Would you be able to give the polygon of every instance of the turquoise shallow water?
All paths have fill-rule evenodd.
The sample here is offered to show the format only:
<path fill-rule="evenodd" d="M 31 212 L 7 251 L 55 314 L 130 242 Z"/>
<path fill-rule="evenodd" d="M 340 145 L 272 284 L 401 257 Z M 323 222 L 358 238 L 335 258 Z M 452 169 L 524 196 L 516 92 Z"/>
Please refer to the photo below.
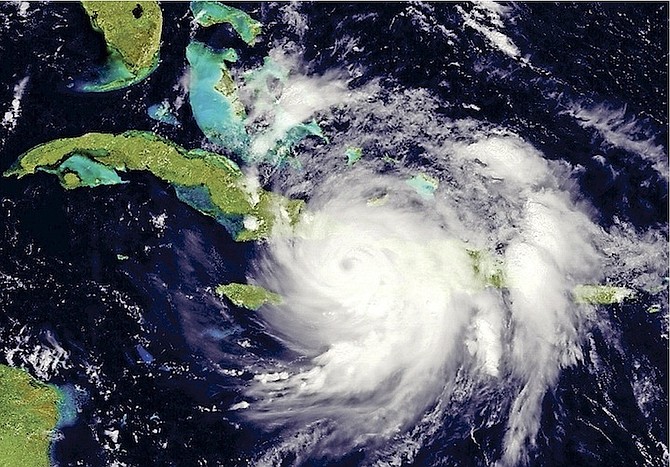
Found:
<path fill-rule="evenodd" d="M 81 92 L 107 92 L 122 89 L 132 85 L 142 80 L 152 72 L 156 68 L 157 64 L 150 69 L 144 71 L 138 75 L 131 72 L 127 67 L 117 52 L 111 51 L 106 63 L 100 67 L 90 72 L 95 78 L 86 79 L 80 78 L 74 82 L 74 88 Z"/>
<path fill-rule="evenodd" d="M 102 185 L 111 185 L 123 183 L 123 181 L 114 170 L 104 165 L 78 154 L 74 154 L 68 158 L 54 170 L 42 170 L 57 173 L 62 177 L 67 173 L 71 172 L 76 174 L 79 178 L 78 186 L 83 186 L 94 187 Z"/>
<path fill-rule="evenodd" d="M 67 384 L 58 388 L 62 396 L 58 406 L 59 418 L 56 426 L 57 429 L 73 425 L 77 421 L 78 407 L 85 401 L 84 393 L 78 390 L 71 384 Z"/>
<path fill-rule="evenodd" d="M 321 112 L 316 118 L 330 144 L 314 136 L 294 151 L 303 168 L 288 164 L 264 178 L 276 166 L 261 164 L 260 177 L 277 189 L 310 199 L 332 173 L 343 175 L 338 191 L 346 193 L 370 180 L 345 175 L 374 169 L 400 181 L 391 194 L 369 191 L 378 204 L 394 202 L 393 193 L 405 193 L 415 211 L 450 196 L 457 208 L 445 227 L 472 216 L 513 232 L 519 225 L 506 203 L 519 193 L 508 189 L 503 176 L 477 195 L 479 177 L 464 178 L 447 145 L 452 143 L 442 124 L 467 119 L 515 133 L 562 168 L 574 167 L 574 176 L 557 182 L 587 209 L 600 229 L 613 232 L 605 271 L 610 284 L 641 288 L 635 301 L 597 309 L 595 324 L 581 342 L 582 361 L 564 370 L 542 400 L 541 430 L 527 463 L 532 466 L 599 465 L 663 465 L 667 430 L 667 279 L 647 294 L 644 281 L 663 280 L 667 245 L 667 183 L 625 138 L 627 128 L 642 142 L 652 135 L 665 145 L 667 81 L 667 7 L 663 4 L 512 4 L 510 16 L 499 27 L 480 9 L 481 26 L 508 35 L 532 66 L 502 53 L 484 33 L 467 25 L 454 4 L 272 4 L 244 9 L 267 25 L 256 49 L 247 49 L 225 24 L 192 30 L 188 4 L 167 3 L 163 62 L 150 79 L 122 91 L 81 94 L 61 92 L 56 87 L 80 61 L 71 47 L 86 24 L 68 4 L 28 4 L 27 18 L 20 17 L 18 3 L 0 4 L 10 26 L 0 38 L 0 55 L 13 66 L 0 70 L 7 90 L 3 112 L 12 110 L 12 88 L 25 76 L 30 76 L 12 132 L 0 127 L 2 163 L 8 168 L 23 150 L 43 142 L 88 131 L 120 132 L 130 128 L 153 129 L 189 148 L 213 144 L 200 129 L 180 85 L 188 66 L 184 51 L 194 38 L 216 50 L 232 46 L 244 51 L 237 62 L 224 63 L 237 71 L 259 67 L 269 49 L 279 45 L 300 55 L 304 73 L 320 74 L 336 67 L 353 90 L 376 81 L 382 91 L 364 96 L 364 104 Z M 58 385 L 68 381 L 92 394 L 73 424 L 62 428 L 63 437 L 54 446 L 54 457 L 64 465 L 236 464 L 276 453 L 276 461 L 290 463 L 331 426 L 315 426 L 311 438 L 278 437 L 264 425 L 244 422 L 244 409 L 236 410 L 261 364 L 281 386 L 280 363 L 308 368 L 311 361 L 288 350 L 254 313 L 230 307 L 210 292 L 219 282 L 245 282 L 264 245 L 234 243 L 225 227 L 188 206 L 206 206 L 203 193 L 187 193 L 145 174 L 126 173 L 128 183 L 64 191 L 52 175 L 0 182 L 0 304 L 0 358 L 13 351 L 13 361 L 30 369 L 34 348 L 49 346 L 41 333 L 48 328 L 68 354 L 68 362 L 48 370 Z M 435 419 L 413 427 L 407 442 L 354 450 L 340 458 L 301 458 L 305 465 L 334 466 L 370 465 L 370 455 L 386 460 L 403 451 L 405 465 L 489 465 L 501 455 L 513 387 L 492 383 L 486 391 L 467 394 L 472 382 L 464 372 L 456 380 L 461 391 Z M 147 106 L 167 98 L 183 126 L 159 125 L 147 115 Z M 425 198 L 404 181 L 424 172 L 440 178 L 432 197 Z M 472 174 L 493 170 L 507 155 L 499 150 L 498 159 L 473 157 L 461 171 Z M 490 254 L 502 253 L 509 247 L 502 228 L 491 228 Z M 363 148 L 363 158 L 347 167 L 347 147 Z M 504 176 L 521 179 L 532 174 L 528 165 Z M 458 135 L 466 145 L 480 136 L 465 129 Z M 568 107 L 577 100 L 588 109 L 573 117 Z M 138 344 L 155 359 L 151 365 L 142 360 Z M 537 190 L 552 190 L 552 184 L 539 180 Z M 251 141 L 263 129 L 247 127 Z M 424 341 L 418 337 L 406 349 L 413 350 Z M 468 16 L 476 5 L 459 5 Z M 209 107 L 208 121 L 215 126 L 215 112 Z M 47 58 L 36 60 L 35 44 Z M 304 423 L 290 428 L 305 434 Z"/>
<path fill-rule="evenodd" d="M 216 88 L 223 75 L 226 66 L 225 62 L 234 62 L 238 59 L 236 53 L 232 48 L 219 51 L 214 50 L 201 43 L 193 42 L 186 48 L 186 55 L 191 68 L 189 92 L 189 98 L 194 117 L 198 125 L 208 139 L 242 157 L 246 157 L 250 141 L 245 128 L 243 119 L 237 115 L 230 100 L 220 92 Z"/>

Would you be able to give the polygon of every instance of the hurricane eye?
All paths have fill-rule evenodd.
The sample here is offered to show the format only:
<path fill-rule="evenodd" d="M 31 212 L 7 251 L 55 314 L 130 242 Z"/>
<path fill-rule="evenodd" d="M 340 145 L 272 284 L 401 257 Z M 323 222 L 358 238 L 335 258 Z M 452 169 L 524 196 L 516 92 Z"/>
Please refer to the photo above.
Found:
<path fill-rule="evenodd" d="M 355 260 L 351 258 L 344 258 L 340 263 L 341 268 L 346 271 L 349 271 L 353 269 L 355 265 Z"/>

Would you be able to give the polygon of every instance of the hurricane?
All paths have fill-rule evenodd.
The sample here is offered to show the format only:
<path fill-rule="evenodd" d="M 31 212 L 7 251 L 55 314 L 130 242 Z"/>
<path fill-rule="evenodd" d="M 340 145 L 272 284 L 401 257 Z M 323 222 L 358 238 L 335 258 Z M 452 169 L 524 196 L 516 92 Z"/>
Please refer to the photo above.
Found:
<path fill-rule="evenodd" d="M 333 467 L 468 466 L 479 467 L 668 465 L 668 222 L 667 3 L 390 3 L 268 2 L 143 2 L 1 3 L 0 52 L 6 59 L 0 195 L 0 356 L 0 414 L 0 439 L 12 440 L 0 454 L 0 464 L 16 465 L 25 448 L 43 465 L 132 466 L 183 465 Z"/>
<path fill-rule="evenodd" d="M 339 458 L 353 450 L 374 447 L 367 463 L 411 461 L 419 438 L 430 438 L 430 429 L 412 435 L 412 427 L 469 418 L 486 427 L 507 419 L 497 464 L 518 465 L 526 462 L 539 430 L 543 396 L 552 390 L 562 370 L 582 361 L 582 344 L 595 308 L 575 300 L 576 286 L 597 283 L 603 279 L 602 247 L 610 240 L 591 219 L 592 208 L 583 199 L 573 178 L 575 168 L 564 162 L 547 161 L 537 149 L 512 132 L 473 120 L 447 121 L 430 112 L 433 101 L 428 94 L 406 93 L 392 103 L 364 104 L 382 115 L 370 113 L 353 127 L 387 124 L 392 115 L 403 115 L 402 107 L 421 104 L 424 116 L 408 115 L 397 139 L 412 139 L 417 128 L 429 134 L 431 170 L 419 172 L 409 164 L 381 162 L 361 163 L 342 171 L 322 169 L 329 154 L 302 160 L 303 169 L 277 183 L 310 194 L 299 224 L 279 227 L 263 247 L 249 276 L 251 281 L 283 296 L 282 303 L 258 311 L 266 332 L 291 351 L 288 357 L 263 363 L 245 392 L 250 404 L 244 415 L 248 420 L 285 432 L 284 441 L 260 458 L 270 465 L 290 452 L 303 462 L 311 456 Z M 357 96 L 348 96 L 348 112 L 363 116 L 356 108 Z M 414 184 L 418 172 L 424 184 Z"/>

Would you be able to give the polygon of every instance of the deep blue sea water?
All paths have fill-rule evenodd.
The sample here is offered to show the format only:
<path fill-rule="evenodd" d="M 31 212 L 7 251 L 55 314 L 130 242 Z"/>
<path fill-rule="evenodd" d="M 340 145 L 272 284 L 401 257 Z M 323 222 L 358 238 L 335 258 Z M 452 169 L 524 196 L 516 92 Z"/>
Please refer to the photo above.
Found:
<path fill-rule="evenodd" d="M 145 108 L 173 95 L 186 66 L 184 51 L 192 35 L 214 47 L 238 47 L 243 67 L 258 65 L 269 51 L 280 47 L 301 57 L 304 74 L 318 74 L 338 69 L 353 90 L 378 81 L 383 100 L 401 92 L 428 91 L 438 104 L 430 110 L 437 119 L 475 119 L 511 130 L 551 159 L 581 166 L 573 180 L 599 226 L 608 229 L 624 223 L 640 234 L 652 228 L 667 240 L 668 212 L 667 157 L 668 139 L 668 5 L 664 3 L 510 4 L 497 26 L 486 8 L 470 4 L 372 3 L 236 4 L 267 26 L 259 44 L 250 49 L 226 27 L 192 30 L 186 3 L 163 3 L 165 27 L 160 66 L 148 79 L 126 90 L 85 95 L 68 90 L 67 81 L 100 62 L 105 47 L 78 4 L 30 4 L 24 17 L 15 3 L 4 3 L 0 45 L 1 111 L 11 106 L 14 86 L 27 75 L 29 79 L 15 122 L 0 128 L 0 170 L 6 170 L 22 152 L 45 141 L 96 131 L 152 130 L 190 149 L 206 143 L 186 104 L 179 111 L 179 128 L 151 121 Z M 245 465 L 273 446 L 280 431 L 265 431 L 226 408 L 244 399 L 239 386 L 252 379 L 255 360 L 295 358 L 256 316 L 216 297 L 212 288 L 223 282 L 244 282 L 261 245 L 234 242 L 220 225 L 178 201 L 173 188 L 145 173 L 124 174 L 125 185 L 64 191 L 50 174 L 0 180 L 0 363 L 20 365 L 50 383 L 75 386 L 86 393 L 75 424 L 63 428 L 52 452 L 56 465 L 127 465 L 136 466 Z M 608 326 L 591 330 L 583 345 L 583 362 L 563 370 L 556 385 L 543 397 L 539 436 L 527 463 L 536 466 L 622 466 L 667 464 L 668 426 L 667 279 L 661 290 L 642 290 L 637 300 L 599 309 Z M 505 417 L 494 422 L 486 400 L 453 400 L 435 432 L 422 441 L 406 465 L 491 466 L 502 453 Z M 396 149 L 408 166 L 420 167 L 431 163 L 427 140 L 405 141 Z M 341 457 L 309 456 L 301 465 L 360 465 L 370 459 L 365 448 L 358 447 Z M 28 362 L 39 348 L 64 348 L 69 358 L 41 372 Z M 329 136 L 366 131 L 342 116 L 346 109 L 324 116 L 324 132 Z M 465 22 L 466 16 L 513 42 L 520 52 L 515 57 Z M 424 109 L 408 107 L 398 118 L 409 125 Z M 631 277 L 648 273 L 631 260 Z M 268 185 L 286 183 L 281 174 L 267 179 Z M 667 278 L 667 252 L 657 257 Z M 288 453 L 280 465 L 291 465 L 298 456 Z M 300 146 L 306 159 L 315 141 Z M 644 311 L 655 303 L 663 304 L 657 314 Z M 621 250 L 622 257 L 639 253 Z"/>

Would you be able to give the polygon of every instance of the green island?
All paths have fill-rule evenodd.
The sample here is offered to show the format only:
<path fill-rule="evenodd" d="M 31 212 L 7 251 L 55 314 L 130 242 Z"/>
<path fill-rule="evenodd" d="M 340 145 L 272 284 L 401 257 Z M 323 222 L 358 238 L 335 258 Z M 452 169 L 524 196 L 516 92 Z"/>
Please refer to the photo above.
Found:
<path fill-rule="evenodd" d="M 30 376 L 27 372 L 0 364 L 0 466 L 7 466 L 48 467 L 50 463 L 49 453 L 52 434 L 57 424 L 59 418 L 58 407 L 63 396 L 55 386 L 43 384 Z"/>
<path fill-rule="evenodd" d="M 261 31 L 261 23 L 252 18 L 246 13 L 238 9 L 213 1 L 192 1 L 190 7 L 195 20 L 200 26 L 208 27 L 212 25 L 225 23 L 230 24 L 233 28 L 248 45 L 253 45 L 257 37 Z"/>
<path fill-rule="evenodd" d="M 40 170 L 57 175 L 63 187 L 67 189 L 105 184 L 121 183 L 118 172 L 131 171 L 147 171 L 174 186 L 180 200 L 190 205 L 201 212 L 214 218 L 228 229 L 235 240 L 244 241 L 266 238 L 279 219 L 295 223 L 304 204 L 302 200 L 291 200 L 266 190 L 254 188 L 234 162 L 218 154 L 199 149 L 187 150 L 166 139 L 149 132 L 137 131 L 129 131 L 119 134 L 89 133 L 79 137 L 57 139 L 37 146 L 24 153 L 4 175 L 22 177 Z"/>
<path fill-rule="evenodd" d="M 131 2 L 113 1 L 85 1 L 81 2 L 90 19 L 93 28 L 104 36 L 108 54 L 107 62 L 99 72 L 98 81 L 80 84 L 78 88 L 85 92 L 103 92 L 127 87 L 146 78 L 158 65 L 163 18 L 161 10 L 156 1 L 139 0 Z"/>
<path fill-rule="evenodd" d="M 499 289 L 505 287 L 503 268 L 503 263 L 499 260 L 495 260 L 487 251 L 480 250 L 465 249 L 472 262 L 473 271 L 476 277 L 486 286 L 490 286 Z"/>
<path fill-rule="evenodd" d="M 627 299 L 632 298 L 635 294 L 633 290 L 623 287 L 604 285 L 578 285 L 573 290 L 573 294 L 574 298 L 577 303 L 592 304 L 609 304 L 620 303 Z"/>
<path fill-rule="evenodd" d="M 280 304 L 282 300 L 281 296 L 275 293 L 269 291 L 259 286 L 236 283 L 223 284 L 216 287 L 216 294 L 227 297 L 231 302 L 237 306 L 246 308 L 254 311 L 258 310 L 261 306 L 267 303 L 274 304 Z"/>
<path fill-rule="evenodd" d="M 578 304 L 605 305 L 620 303 L 633 297 L 635 293 L 632 289 L 608 285 L 592 284 L 582 284 L 574 287 L 572 291 L 573 300 Z M 507 287 L 505 282 L 504 265 L 500 259 L 494 259 L 488 252 L 481 250 L 476 250 L 466 249 L 467 252 L 472 262 L 472 266 L 474 274 L 485 287 L 493 287 L 499 289 Z"/>

